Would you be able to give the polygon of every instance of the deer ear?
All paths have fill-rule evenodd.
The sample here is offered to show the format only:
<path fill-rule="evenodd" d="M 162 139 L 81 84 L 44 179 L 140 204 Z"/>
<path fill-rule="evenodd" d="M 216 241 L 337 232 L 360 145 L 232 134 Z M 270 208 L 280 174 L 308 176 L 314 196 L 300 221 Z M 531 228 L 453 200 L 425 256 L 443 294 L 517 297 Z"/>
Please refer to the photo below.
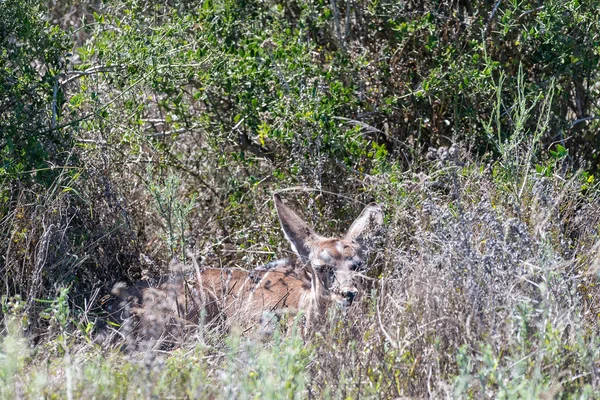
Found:
<path fill-rule="evenodd" d="M 311 244 L 318 236 L 295 212 L 285 205 L 278 194 L 274 194 L 274 201 L 280 223 L 287 240 L 290 242 L 292 249 L 300 258 L 304 263 L 308 262 L 311 249 Z"/>
<path fill-rule="evenodd" d="M 363 248 L 368 247 L 368 241 L 372 239 L 376 235 L 383 225 L 383 211 L 379 205 L 375 203 L 371 203 L 366 206 L 358 218 L 353 223 L 346 234 L 344 239 L 351 241 L 354 241 L 360 244 Z"/>

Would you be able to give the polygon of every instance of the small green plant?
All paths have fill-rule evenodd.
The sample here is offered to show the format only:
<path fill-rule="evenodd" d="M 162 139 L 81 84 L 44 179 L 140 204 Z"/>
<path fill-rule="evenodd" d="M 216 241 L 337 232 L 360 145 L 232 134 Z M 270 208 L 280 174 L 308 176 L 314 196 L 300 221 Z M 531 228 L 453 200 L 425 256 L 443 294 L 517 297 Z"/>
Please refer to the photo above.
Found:
<path fill-rule="evenodd" d="M 254 341 L 237 337 L 234 335 L 226 339 L 227 353 L 227 369 L 225 380 L 227 390 L 225 398 L 237 397 L 246 398 L 277 399 L 285 398 L 287 399 L 304 398 L 308 376 L 308 365 L 311 360 L 312 354 L 311 348 L 305 344 L 298 331 L 298 325 L 296 322 L 289 334 L 282 334 L 279 325 L 274 331 L 271 343 L 261 346 Z M 297 323 L 300 318 L 294 319 Z"/>
<path fill-rule="evenodd" d="M 29 324 L 28 316 L 24 313 L 25 303 L 21 300 L 20 296 L 9 298 L 3 296 L 0 302 L 3 316 L 3 325 L 0 331 L 0 398 L 12 398 L 18 395 L 19 378 L 22 368 L 26 365 L 26 361 L 30 353 L 30 348 L 24 334 Z"/>
<path fill-rule="evenodd" d="M 523 195 L 527 184 L 532 163 L 539 156 L 540 140 L 548 128 L 551 114 L 551 106 L 554 94 L 554 87 L 552 83 L 546 94 L 539 93 L 532 98 L 525 91 L 524 74 L 522 64 L 518 71 L 516 91 L 517 96 L 508 111 L 503 98 L 504 73 L 501 72 L 495 87 L 496 100 L 493 113 L 487 122 L 483 122 L 483 127 L 488 137 L 492 142 L 500 155 L 498 162 L 498 175 L 502 181 L 506 183 L 518 202 Z M 532 125 L 532 120 L 535 116 L 534 109 L 538 116 L 536 123 Z M 505 114 L 508 120 L 508 124 L 504 118 Z"/>
<path fill-rule="evenodd" d="M 164 180 L 164 184 L 161 185 L 155 182 L 151 175 L 146 182 L 146 186 L 155 202 L 156 208 L 165 225 L 166 235 L 165 240 L 169 249 L 171 258 L 178 256 L 185 260 L 186 241 L 185 243 L 186 218 L 193 208 L 197 195 L 193 194 L 187 202 L 183 202 L 179 199 L 180 179 L 176 175 L 170 174 Z"/>

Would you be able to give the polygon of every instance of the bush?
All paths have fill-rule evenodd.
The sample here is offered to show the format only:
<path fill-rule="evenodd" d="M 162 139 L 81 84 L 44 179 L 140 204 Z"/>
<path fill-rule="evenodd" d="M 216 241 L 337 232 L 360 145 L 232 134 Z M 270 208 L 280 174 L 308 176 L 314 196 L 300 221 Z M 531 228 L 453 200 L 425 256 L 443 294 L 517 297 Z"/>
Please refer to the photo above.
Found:
<path fill-rule="evenodd" d="M 67 67 L 67 55 L 70 45 L 67 33 L 44 20 L 42 3 L 38 1 L 11 0 L 0 3 L 0 42 L 2 49 L 0 53 L 0 85 L 2 89 L 0 96 L 0 146 L 2 157 L 2 163 L 0 167 L 0 178 L 6 183 L 16 179 L 23 184 L 34 179 L 49 186 L 56 174 L 50 167 L 67 165 L 70 161 L 72 141 L 71 131 L 63 128 L 62 112 L 65 99 L 60 80 Z M 4 186 L 3 196 L 8 196 L 8 186 Z"/>

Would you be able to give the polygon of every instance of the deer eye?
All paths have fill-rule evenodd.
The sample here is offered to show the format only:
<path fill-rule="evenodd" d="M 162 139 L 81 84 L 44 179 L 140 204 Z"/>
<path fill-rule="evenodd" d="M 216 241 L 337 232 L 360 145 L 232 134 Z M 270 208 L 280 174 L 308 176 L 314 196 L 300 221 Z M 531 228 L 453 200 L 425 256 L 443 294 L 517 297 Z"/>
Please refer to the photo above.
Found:
<path fill-rule="evenodd" d="M 316 272 L 321 274 L 328 273 L 333 273 L 335 268 L 332 265 L 328 264 L 320 264 L 322 265 L 318 265 L 314 266 Z"/>
<path fill-rule="evenodd" d="M 364 262 L 361 260 L 357 261 L 356 261 L 351 265 L 351 269 L 355 271 L 358 270 L 362 269 L 364 265 Z"/>

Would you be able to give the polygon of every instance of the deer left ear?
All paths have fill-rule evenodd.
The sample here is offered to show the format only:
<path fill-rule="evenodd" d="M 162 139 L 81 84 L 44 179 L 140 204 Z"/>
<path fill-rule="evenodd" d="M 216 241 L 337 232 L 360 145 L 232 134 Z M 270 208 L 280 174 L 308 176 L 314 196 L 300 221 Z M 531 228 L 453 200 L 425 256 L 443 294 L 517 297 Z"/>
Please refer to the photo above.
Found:
<path fill-rule="evenodd" d="M 280 223 L 287 239 L 290 243 L 293 251 L 300 257 L 302 261 L 306 263 L 309 259 L 311 248 L 311 244 L 319 237 L 295 212 L 285 205 L 279 195 L 275 193 L 274 200 Z"/>
<path fill-rule="evenodd" d="M 367 242 L 376 235 L 383 225 L 383 210 L 377 203 L 371 203 L 366 206 L 358 218 L 353 223 L 344 237 L 345 240 L 354 241 L 358 243 L 363 247 L 367 247 Z"/>

